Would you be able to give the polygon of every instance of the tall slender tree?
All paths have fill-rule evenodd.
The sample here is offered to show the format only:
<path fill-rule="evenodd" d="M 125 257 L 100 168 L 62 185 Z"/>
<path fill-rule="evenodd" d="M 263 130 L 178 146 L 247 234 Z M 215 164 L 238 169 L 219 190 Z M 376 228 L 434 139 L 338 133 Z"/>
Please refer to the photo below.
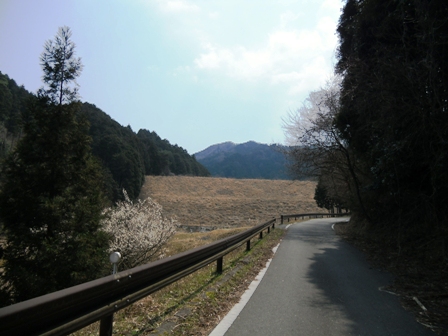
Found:
<path fill-rule="evenodd" d="M 81 73 L 83 66 L 80 58 L 75 57 L 75 43 L 70 40 L 72 34 L 69 27 L 60 27 L 57 34 L 53 40 L 49 40 L 45 43 L 43 52 L 40 58 L 42 68 L 44 73 L 43 80 L 48 87 L 40 89 L 39 93 L 50 98 L 51 102 L 60 105 L 64 103 L 69 103 L 74 101 L 78 98 L 78 93 L 76 79 Z"/>
<path fill-rule="evenodd" d="M 74 58 L 74 45 L 70 40 L 70 30 L 65 27 L 60 29 L 54 43 L 47 42 L 43 56 L 44 83 L 49 87 L 39 90 L 38 96 L 30 100 L 24 118 L 24 136 L 16 148 L 6 160 L 1 172 L 0 217 L 7 234 L 7 245 L 4 252 L 4 271 L 2 275 L 2 289 L 13 303 L 21 301 L 93 279 L 100 275 L 107 260 L 108 237 L 100 228 L 101 213 L 104 206 L 100 173 L 101 169 L 92 156 L 86 118 L 80 112 L 80 103 L 76 101 L 76 90 L 69 87 L 82 68 L 79 58 Z"/>

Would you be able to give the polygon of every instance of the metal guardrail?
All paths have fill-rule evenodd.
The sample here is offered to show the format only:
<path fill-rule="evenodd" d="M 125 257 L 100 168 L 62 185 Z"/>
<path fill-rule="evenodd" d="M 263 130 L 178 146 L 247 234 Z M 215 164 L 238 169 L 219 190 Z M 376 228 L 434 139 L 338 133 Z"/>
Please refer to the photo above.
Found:
<path fill-rule="evenodd" d="M 281 216 L 281 224 L 284 224 L 284 220 L 287 219 L 288 223 L 290 218 L 294 218 L 295 221 L 298 217 L 304 219 L 305 217 L 312 218 L 316 218 L 333 217 L 350 216 L 350 213 L 306 213 L 304 214 L 282 215 Z"/>
<path fill-rule="evenodd" d="M 223 256 L 247 242 L 246 249 L 250 251 L 250 239 L 259 234 L 263 238 L 263 231 L 275 227 L 276 218 L 240 233 L 204 246 L 200 247 L 160 260 L 92 281 L 6 307 L 0 309 L 0 335 L 66 335 L 82 328 L 92 323 L 100 320 L 100 335 L 112 335 L 112 328 L 113 314 L 137 301 L 217 260 L 217 272 L 222 272 Z M 326 213 L 309 213 L 307 214 L 281 215 L 281 223 L 292 218 L 306 218 L 349 216 L 349 213 L 336 214 Z"/>
<path fill-rule="evenodd" d="M 217 260 L 217 272 L 222 272 L 223 256 L 245 243 L 250 250 L 250 239 L 259 234 L 261 239 L 266 228 L 269 233 L 271 227 L 275 228 L 276 218 L 240 233 L 204 246 L 196 248 L 173 256 L 92 281 L 6 307 L 0 309 L 0 335 L 66 335 L 101 319 L 100 330 L 100 335 L 112 335 L 113 314 L 152 293 Z"/>

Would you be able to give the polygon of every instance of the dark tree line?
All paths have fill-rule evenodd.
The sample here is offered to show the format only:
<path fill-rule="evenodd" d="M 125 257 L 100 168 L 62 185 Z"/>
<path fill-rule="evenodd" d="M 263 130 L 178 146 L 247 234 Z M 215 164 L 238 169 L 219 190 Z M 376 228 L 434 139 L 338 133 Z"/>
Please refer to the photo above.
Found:
<path fill-rule="evenodd" d="M 343 77 L 339 112 L 334 122 L 357 160 L 362 162 L 362 197 L 365 204 L 364 208 L 355 202 L 353 206 L 361 218 L 366 219 L 370 228 L 383 229 L 393 232 L 400 245 L 405 246 L 431 244 L 442 255 L 448 255 L 448 215 L 444 208 L 448 200 L 448 62 L 448 3 L 444 1 L 382 1 L 374 0 L 362 1 L 348 0 L 340 19 L 338 30 L 340 41 L 337 70 Z"/>
<path fill-rule="evenodd" d="M 325 113 L 315 120 L 314 127 L 330 129 L 338 146 L 332 150 L 319 134 L 307 147 L 320 183 L 320 198 L 323 190 L 331 196 L 337 191 L 343 203 L 352 210 L 354 223 L 363 231 L 373 237 L 377 235 L 383 243 L 395 246 L 400 253 L 419 250 L 421 256 L 438 260 L 448 257 L 448 214 L 445 207 L 448 202 L 448 61 L 448 2 L 441 0 L 426 1 L 420 0 L 347 0 L 342 12 L 337 30 L 340 41 L 336 71 L 342 78 L 334 113 Z M 333 169 L 328 169 L 326 158 L 337 153 L 338 148 L 342 161 L 334 160 Z M 295 156 L 297 162 L 306 157 L 303 150 Z M 322 121 L 331 114 L 327 128 Z M 331 149 L 324 155 L 313 155 L 324 150 Z"/>
<path fill-rule="evenodd" d="M 185 149 L 177 145 L 171 145 L 169 141 L 165 139 L 161 139 L 155 132 L 151 132 L 145 129 L 140 129 L 137 134 L 137 136 L 141 142 L 143 150 L 145 154 L 144 160 L 147 171 L 147 175 L 166 175 L 170 174 L 181 175 L 204 176 L 210 176 L 210 172 L 200 163 L 196 159 L 194 155 L 190 155 Z"/>
<path fill-rule="evenodd" d="M 3 158 L 16 144 L 22 134 L 22 115 L 25 111 L 26 107 L 26 102 L 32 94 L 27 91 L 23 86 L 19 87 L 13 79 L 10 79 L 7 75 L 0 73 L 0 158 Z"/>
<path fill-rule="evenodd" d="M 142 129 L 136 133 L 129 127 L 123 127 L 95 105 L 87 103 L 82 103 L 79 113 L 85 115 L 90 125 L 89 134 L 92 138 L 91 146 L 94 156 L 100 160 L 104 177 L 105 192 L 108 198 L 114 202 L 123 197 L 122 188 L 126 189 L 131 199 L 137 198 L 144 181 L 144 175 L 171 175 L 211 176 L 208 170 L 183 148 L 172 144 L 167 139 L 162 139 L 154 132 Z M 4 158 L 22 136 L 23 126 L 23 117 L 26 110 L 26 101 L 34 95 L 18 85 L 6 75 L 0 74 L 0 157 Z"/>

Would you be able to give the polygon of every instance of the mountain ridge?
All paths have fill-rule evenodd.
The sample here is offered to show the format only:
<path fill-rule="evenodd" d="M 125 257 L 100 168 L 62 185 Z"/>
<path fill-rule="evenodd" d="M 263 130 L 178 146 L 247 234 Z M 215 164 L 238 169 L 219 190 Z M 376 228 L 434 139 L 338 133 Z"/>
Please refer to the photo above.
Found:
<path fill-rule="evenodd" d="M 229 141 L 209 146 L 205 149 L 194 154 L 195 158 L 199 162 L 209 170 L 213 177 L 243 178 L 256 179 L 254 178 L 269 179 L 283 179 L 287 180 L 291 179 L 287 171 L 287 161 L 284 152 L 286 147 L 278 144 L 264 144 L 253 141 L 238 144 Z"/>

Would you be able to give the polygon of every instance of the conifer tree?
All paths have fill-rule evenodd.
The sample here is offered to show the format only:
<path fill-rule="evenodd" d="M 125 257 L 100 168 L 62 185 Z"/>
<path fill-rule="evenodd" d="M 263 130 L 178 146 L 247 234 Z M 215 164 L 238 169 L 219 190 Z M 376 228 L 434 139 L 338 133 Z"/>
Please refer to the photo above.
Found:
<path fill-rule="evenodd" d="M 107 260 L 108 237 L 100 228 L 101 213 L 104 206 L 99 164 L 92 157 L 88 132 L 89 125 L 86 119 L 80 112 L 80 103 L 76 101 L 76 90 L 70 87 L 82 68 L 80 59 L 74 57 L 74 44 L 70 40 L 70 28 L 64 27 L 59 29 L 54 42 L 48 41 L 41 58 L 46 88 L 40 89 L 37 96 L 30 100 L 27 111 L 23 117 L 25 134 L 14 151 L 7 158 L 2 168 L 0 198 L 0 218 L 7 235 L 7 245 L 4 251 L 4 271 L 2 275 L 2 287 L 11 302 L 18 302 L 94 279 L 100 275 Z"/>

